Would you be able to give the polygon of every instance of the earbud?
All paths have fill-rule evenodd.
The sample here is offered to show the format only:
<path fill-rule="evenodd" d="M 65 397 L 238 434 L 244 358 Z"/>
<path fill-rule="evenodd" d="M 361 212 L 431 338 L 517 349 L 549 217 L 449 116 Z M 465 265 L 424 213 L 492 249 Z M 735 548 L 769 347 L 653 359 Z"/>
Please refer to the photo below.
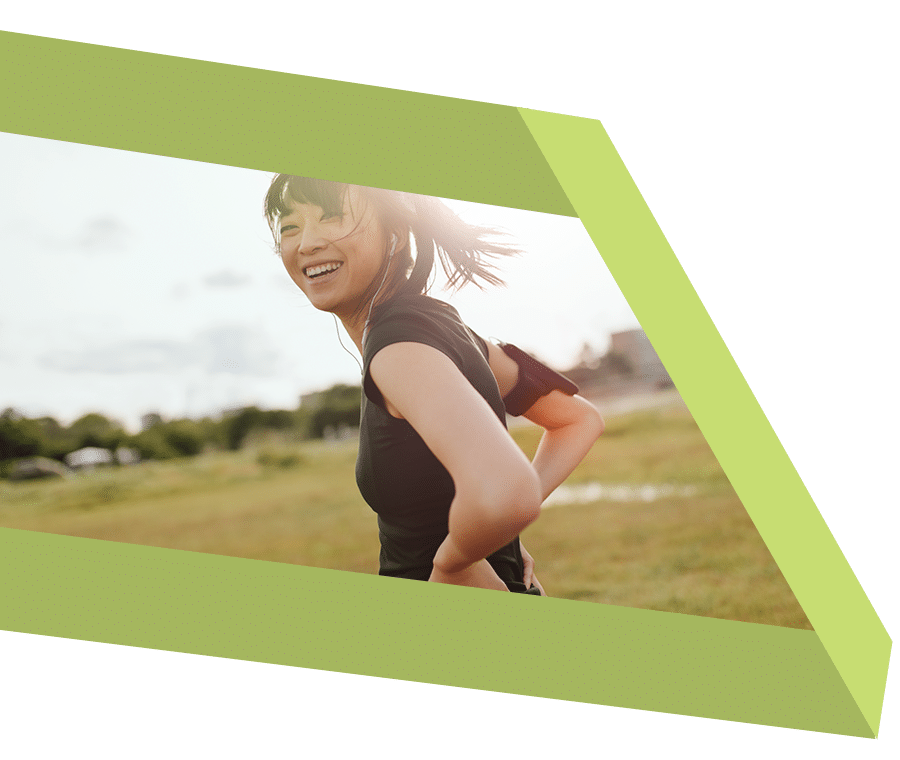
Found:
<path fill-rule="evenodd" d="M 395 234 L 391 234 L 391 249 L 389 255 L 391 259 L 395 252 L 396 246 L 398 242 L 398 238 Z"/>

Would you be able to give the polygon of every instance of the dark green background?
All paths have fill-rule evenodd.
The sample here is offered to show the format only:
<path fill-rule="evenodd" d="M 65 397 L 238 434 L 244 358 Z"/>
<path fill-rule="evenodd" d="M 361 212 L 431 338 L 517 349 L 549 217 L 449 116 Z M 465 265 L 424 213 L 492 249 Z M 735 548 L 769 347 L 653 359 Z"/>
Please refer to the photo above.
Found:
<path fill-rule="evenodd" d="M 601 118 L 890 634 L 897 632 L 895 346 L 897 253 L 894 58 L 896 19 L 889 3 L 633 3 L 586 18 L 580 6 L 545 3 L 542 10 L 491 10 L 484 2 L 435 5 L 254 3 L 239 12 L 218 4 L 200 12 L 183 3 L 149 2 L 139 11 L 116 5 L 44 3 L 32 10 L 3 9 L 2 29 Z M 0 633 L 0 726 L 11 757 L 69 756 L 79 746 L 94 757 L 233 757 L 390 755 L 396 757 L 480 757 L 489 751 L 524 757 L 699 755 L 790 756 L 809 751 L 825 757 L 892 757 L 899 745 L 890 681 L 878 742 L 351 677 Z M 540 658 L 521 633 L 523 656 Z"/>

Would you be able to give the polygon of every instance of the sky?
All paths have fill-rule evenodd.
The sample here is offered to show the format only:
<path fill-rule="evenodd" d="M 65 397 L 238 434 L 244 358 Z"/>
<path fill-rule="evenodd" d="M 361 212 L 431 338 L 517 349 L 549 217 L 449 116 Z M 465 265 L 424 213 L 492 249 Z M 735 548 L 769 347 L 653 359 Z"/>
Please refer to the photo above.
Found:
<path fill-rule="evenodd" d="M 0 133 L 0 261 L 2 265 L 0 320 L 0 408 L 12 407 L 30 417 L 50 415 L 67 424 L 87 412 L 101 412 L 136 430 L 142 414 L 155 411 L 169 417 L 214 415 L 225 408 L 254 404 L 267 408 L 296 408 L 300 395 L 339 382 L 358 383 L 359 367 L 339 342 L 332 316 L 315 310 L 283 271 L 261 211 L 270 173 L 4 133 Z M 437 287 L 430 294 L 451 301 L 476 333 L 514 343 L 561 369 L 572 366 L 585 342 L 602 354 L 612 333 L 640 326 L 578 219 L 456 201 L 447 201 L 465 220 L 505 228 L 526 254 L 501 263 L 507 286 L 483 291 L 471 286 L 451 295 Z M 341 327 L 343 345 L 356 351 Z"/>

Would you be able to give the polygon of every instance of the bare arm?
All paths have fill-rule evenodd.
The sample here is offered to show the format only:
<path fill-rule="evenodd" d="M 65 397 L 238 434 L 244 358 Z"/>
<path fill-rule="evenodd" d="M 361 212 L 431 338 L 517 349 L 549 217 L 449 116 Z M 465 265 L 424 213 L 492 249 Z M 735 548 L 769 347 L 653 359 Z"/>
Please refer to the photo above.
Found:
<path fill-rule="evenodd" d="M 370 374 L 383 396 L 390 413 L 407 420 L 450 474 L 456 488 L 449 516 L 449 534 L 435 556 L 432 580 L 506 589 L 484 558 L 511 541 L 540 514 L 541 482 L 531 464 L 512 439 L 495 413 L 449 358 L 436 349 L 419 343 L 404 342 L 390 345 L 379 351 L 370 363 Z"/>
<path fill-rule="evenodd" d="M 534 403 L 524 414 L 526 418 L 545 429 L 532 464 L 539 478 L 542 502 L 575 469 L 604 430 L 604 423 L 598 411 L 588 402 L 580 396 L 569 396 L 555 389 Z M 508 395 L 518 381 L 519 368 L 517 363 L 493 343 L 488 343 L 489 363 L 503 397 Z M 545 594 L 544 590 L 534 573 L 534 560 L 520 541 L 524 565 L 524 581 L 527 588 L 533 583 Z"/>
<path fill-rule="evenodd" d="M 597 409 L 585 399 L 577 395 L 570 396 L 555 390 L 540 399 L 524 414 L 526 418 L 545 429 L 532 464 L 540 481 L 543 500 L 570 475 L 602 433 L 604 429 L 604 423 Z M 502 396 L 506 396 L 516 384 L 518 377 L 518 365 L 497 346 L 488 343 L 490 365 L 497 381 Z"/>

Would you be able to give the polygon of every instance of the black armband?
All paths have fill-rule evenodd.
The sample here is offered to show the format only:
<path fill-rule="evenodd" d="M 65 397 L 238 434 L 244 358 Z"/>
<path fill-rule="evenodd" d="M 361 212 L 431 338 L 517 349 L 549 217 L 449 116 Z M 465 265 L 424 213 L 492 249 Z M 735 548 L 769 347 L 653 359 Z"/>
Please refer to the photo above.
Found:
<path fill-rule="evenodd" d="M 519 368 L 518 383 L 503 400 L 508 414 L 512 416 L 521 416 L 540 398 L 547 395 L 555 389 L 571 396 L 578 392 L 578 386 L 512 344 L 500 343 L 500 348 L 517 363 Z"/>

